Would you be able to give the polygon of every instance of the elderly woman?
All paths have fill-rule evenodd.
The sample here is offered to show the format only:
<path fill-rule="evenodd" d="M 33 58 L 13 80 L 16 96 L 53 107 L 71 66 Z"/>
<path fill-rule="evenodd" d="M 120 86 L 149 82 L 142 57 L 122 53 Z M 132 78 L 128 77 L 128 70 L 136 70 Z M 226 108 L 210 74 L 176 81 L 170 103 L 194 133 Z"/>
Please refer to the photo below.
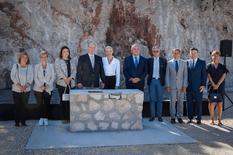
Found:
<path fill-rule="evenodd" d="M 40 116 L 39 125 L 48 125 L 48 107 L 50 103 L 53 89 L 53 83 L 55 79 L 55 73 L 53 64 L 48 63 L 48 53 L 45 51 L 41 51 L 40 54 L 40 63 L 36 65 L 35 64 L 34 77 L 34 92 L 36 99 L 38 106 L 39 104 L 40 112 Z"/>
<path fill-rule="evenodd" d="M 211 123 L 212 124 L 214 125 L 214 110 L 215 106 L 217 106 L 218 112 L 218 125 L 223 125 L 221 121 L 222 119 L 222 111 L 223 103 L 222 101 L 224 93 L 224 86 L 226 75 L 228 72 L 228 71 L 224 65 L 220 63 L 220 51 L 214 50 L 211 54 L 212 61 L 207 67 L 208 78 L 209 82 L 208 81 L 209 95 L 209 108 Z M 221 97 L 217 102 L 212 101 L 211 98 L 211 93 L 219 93 Z"/>
<path fill-rule="evenodd" d="M 20 122 L 22 126 L 27 126 L 26 123 L 26 106 L 28 103 L 29 96 L 31 88 L 31 85 L 33 81 L 33 67 L 28 63 L 30 63 L 28 55 L 26 52 L 22 52 L 19 54 L 18 63 L 13 65 L 13 67 L 11 71 L 11 79 L 13 82 L 12 88 L 13 98 L 15 106 L 15 126 L 19 128 Z"/>
<path fill-rule="evenodd" d="M 111 46 L 107 46 L 105 49 L 105 55 L 107 56 L 102 58 L 104 70 L 105 76 L 105 89 L 114 89 L 119 87 L 120 81 L 120 61 L 113 56 L 113 48 Z"/>
<path fill-rule="evenodd" d="M 69 101 L 62 101 L 62 97 L 63 93 L 69 93 L 70 89 L 71 88 L 75 87 L 76 70 L 76 66 L 74 62 L 75 61 L 72 61 L 69 48 L 67 46 L 63 46 L 60 51 L 59 57 L 55 62 L 55 69 L 57 77 L 57 78 L 56 82 L 60 98 L 60 103 L 62 106 L 63 112 L 63 116 L 64 122 L 62 123 L 68 123 L 70 119 L 69 116 Z"/>

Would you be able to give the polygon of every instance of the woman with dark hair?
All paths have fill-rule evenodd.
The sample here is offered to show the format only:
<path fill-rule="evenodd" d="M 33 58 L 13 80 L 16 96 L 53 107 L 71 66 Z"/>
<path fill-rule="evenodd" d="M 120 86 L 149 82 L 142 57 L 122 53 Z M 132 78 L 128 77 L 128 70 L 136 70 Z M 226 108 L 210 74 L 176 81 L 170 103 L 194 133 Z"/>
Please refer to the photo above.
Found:
<path fill-rule="evenodd" d="M 31 85 L 33 81 L 33 67 L 28 63 L 30 63 L 28 55 L 26 52 L 22 52 L 19 54 L 18 63 L 13 65 L 11 72 L 11 80 L 13 81 L 12 90 L 15 107 L 15 126 L 18 127 L 19 127 L 20 123 L 19 125 L 20 122 L 22 126 L 27 126 L 26 123 L 26 106 L 28 103 L 29 96 L 31 88 Z"/>
<path fill-rule="evenodd" d="M 217 106 L 218 112 L 218 124 L 219 126 L 223 125 L 221 121 L 222 119 L 222 114 L 223 98 L 224 92 L 226 73 L 227 75 L 228 71 L 224 65 L 220 63 L 220 55 L 221 55 L 220 51 L 219 51 L 216 50 L 211 53 L 211 57 L 212 61 L 207 67 L 208 78 L 209 82 L 208 81 L 209 95 L 208 94 L 209 102 L 209 110 L 210 114 L 211 124 L 214 125 L 214 112 L 215 106 Z M 219 101 L 213 101 L 211 98 L 211 94 L 213 93 L 220 94 L 221 97 L 217 100 Z"/>
<path fill-rule="evenodd" d="M 34 89 L 33 87 L 35 97 L 38 105 L 39 105 L 40 109 L 40 119 L 38 124 L 41 125 L 48 125 L 48 110 L 51 99 L 53 88 L 53 83 L 55 79 L 55 73 L 53 64 L 48 63 L 48 52 L 44 51 L 41 51 L 40 54 L 40 63 L 39 63 L 35 65 L 34 76 Z"/>
<path fill-rule="evenodd" d="M 69 116 L 69 106 L 70 102 L 68 101 L 64 101 L 63 102 L 62 97 L 64 93 L 69 93 L 70 89 L 71 88 L 75 87 L 76 69 L 75 62 L 71 60 L 70 52 L 69 48 L 67 46 L 63 46 L 60 51 L 59 56 L 60 57 L 55 60 L 55 69 L 57 77 L 56 83 L 58 90 L 60 98 L 60 103 L 62 106 L 63 111 L 63 115 L 64 123 L 68 123 L 70 119 Z"/>

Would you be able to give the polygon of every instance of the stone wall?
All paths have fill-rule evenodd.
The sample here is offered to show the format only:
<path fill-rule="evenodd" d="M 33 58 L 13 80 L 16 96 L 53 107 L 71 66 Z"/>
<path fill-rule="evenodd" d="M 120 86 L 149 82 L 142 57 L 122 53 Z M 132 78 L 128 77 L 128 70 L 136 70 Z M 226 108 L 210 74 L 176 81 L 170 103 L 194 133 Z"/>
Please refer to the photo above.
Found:
<path fill-rule="evenodd" d="M 95 131 L 100 130 L 98 131 L 107 130 L 134 130 L 143 128 L 142 123 L 142 113 L 144 96 L 142 91 L 136 90 L 127 90 L 121 89 L 123 90 L 114 90 L 110 91 L 102 90 L 102 93 L 89 93 L 88 90 L 71 90 L 70 107 L 70 131 L 74 132 L 79 131 Z"/>
<path fill-rule="evenodd" d="M 138 41 L 142 46 L 142 54 L 149 58 L 149 50 L 153 45 L 157 45 L 163 50 L 163 54 L 167 59 L 171 59 L 171 50 L 176 47 L 182 48 L 183 58 L 188 58 L 188 49 L 194 46 L 200 50 L 200 57 L 210 62 L 209 52 L 214 49 L 219 49 L 220 40 L 227 39 L 233 40 L 233 0 L 64 0 L 0 0 L 0 15 L 1 19 L 0 26 L 0 88 L 6 88 L 10 86 L 9 74 L 13 63 L 17 62 L 17 56 L 20 50 L 24 50 L 28 51 L 32 63 L 39 63 L 38 54 L 40 50 L 44 49 L 48 51 L 50 55 L 49 58 L 52 63 L 57 57 L 61 46 L 66 45 L 70 47 L 72 53 L 72 57 L 77 57 L 85 52 L 87 40 L 90 39 L 97 41 L 99 55 L 103 56 L 103 46 L 108 45 L 113 46 L 116 55 L 119 59 L 123 60 L 125 56 L 129 55 L 130 49 L 130 45 Z M 227 59 L 227 66 L 230 71 L 227 82 L 227 88 L 233 88 L 232 80 L 233 62 L 231 57 Z"/>

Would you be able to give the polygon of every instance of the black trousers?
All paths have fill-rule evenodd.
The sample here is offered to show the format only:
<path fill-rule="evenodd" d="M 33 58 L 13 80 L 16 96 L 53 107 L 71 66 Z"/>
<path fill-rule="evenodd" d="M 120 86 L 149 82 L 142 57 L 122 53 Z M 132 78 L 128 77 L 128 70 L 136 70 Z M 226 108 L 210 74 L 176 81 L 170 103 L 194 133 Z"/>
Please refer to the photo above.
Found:
<path fill-rule="evenodd" d="M 21 122 L 23 125 L 26 121 L 26 115 L 27 113 L 26 106 L 28 103 L 29 96 L 30 92 L 26 92 L 22 93 L 14 92 L 13 90 L 12 94 L 13 92 L 13 98 L 15 106 L 14 105 L 15 111 L 15 123 L 17 123 L 17 124 Z"/>
<path fill-rule="evenodd" d="M 105 76 L 105 85 L 104 89 L 115 89 L 116 80 L 116 76 Z"/>
<path fill-rule="evenodd" d="M 40 92 L 34 91 L 34 93 L 38 106 L 39 104 L 40 118 L 48 118 L 49 114 L 49 107 L 51 100 L 51 98 L 52 94 L 50 94 L 47 92 Z"/>
<path fill-rule="evenodd" d="M 62 104 L 62 112 L 63 120 L 70 120 L 70 102 L 68 101 L 62 101 L 62 96 L 64 92 L 65 88 L 65 87 L 58 85 L 57 84 L 57 88 L 59 93 L 60 101 L 61 106 Z M 70 92 L 69 88 L 67 88 L 66 91 L 66 93 L 69 93 Z"/>

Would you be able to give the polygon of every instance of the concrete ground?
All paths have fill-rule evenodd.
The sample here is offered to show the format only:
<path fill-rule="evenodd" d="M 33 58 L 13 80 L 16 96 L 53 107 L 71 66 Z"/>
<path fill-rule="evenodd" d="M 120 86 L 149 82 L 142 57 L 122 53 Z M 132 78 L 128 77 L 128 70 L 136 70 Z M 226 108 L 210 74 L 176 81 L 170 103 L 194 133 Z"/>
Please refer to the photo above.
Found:
<path fill-rule="evenodd" d="M 116 155 L 151 155 L 155 154 L 178 155 L 184 154 L 185 155 L 193 154 L 216 155 L 233 155 L 233 107 L 223 112 L 223 121 L 224 126 L 220 127 L 216 125 L 211 125 L 208 116 L 203 116 L 202 125 L 190 124 L 175 124 L 175 127 L 197 140 L 198 140 L 198 143 L 190 144 L 164 145 L 145 145 L 135 146 L 113 147 L 102 147 L 88 148 L 66 149 L 59 149 L 37 150 L 25 150 L 24 148 L 31 133 L 34 127 L 38 120 L 31 120 L 27 121 L 28 127 L 22 127 L 18 128 L 14 127 L 14 121 L 0 121 L 0 154 L 6 155 L 25 154 L 57 154 L 55 155 L 64 154 L 72 154 L 103 155 L 107 155 L 111 154 Z M 229 101 L 226 100 L 226 106 L 230 105 Z M 233 93 L 229 93 L 230 96 L 233 100 Z M 171 119 L 168 117 L 164 118 L 169 121 Z M 187 118 L 184 118 L 185 122 L 187 122 Z"/>

